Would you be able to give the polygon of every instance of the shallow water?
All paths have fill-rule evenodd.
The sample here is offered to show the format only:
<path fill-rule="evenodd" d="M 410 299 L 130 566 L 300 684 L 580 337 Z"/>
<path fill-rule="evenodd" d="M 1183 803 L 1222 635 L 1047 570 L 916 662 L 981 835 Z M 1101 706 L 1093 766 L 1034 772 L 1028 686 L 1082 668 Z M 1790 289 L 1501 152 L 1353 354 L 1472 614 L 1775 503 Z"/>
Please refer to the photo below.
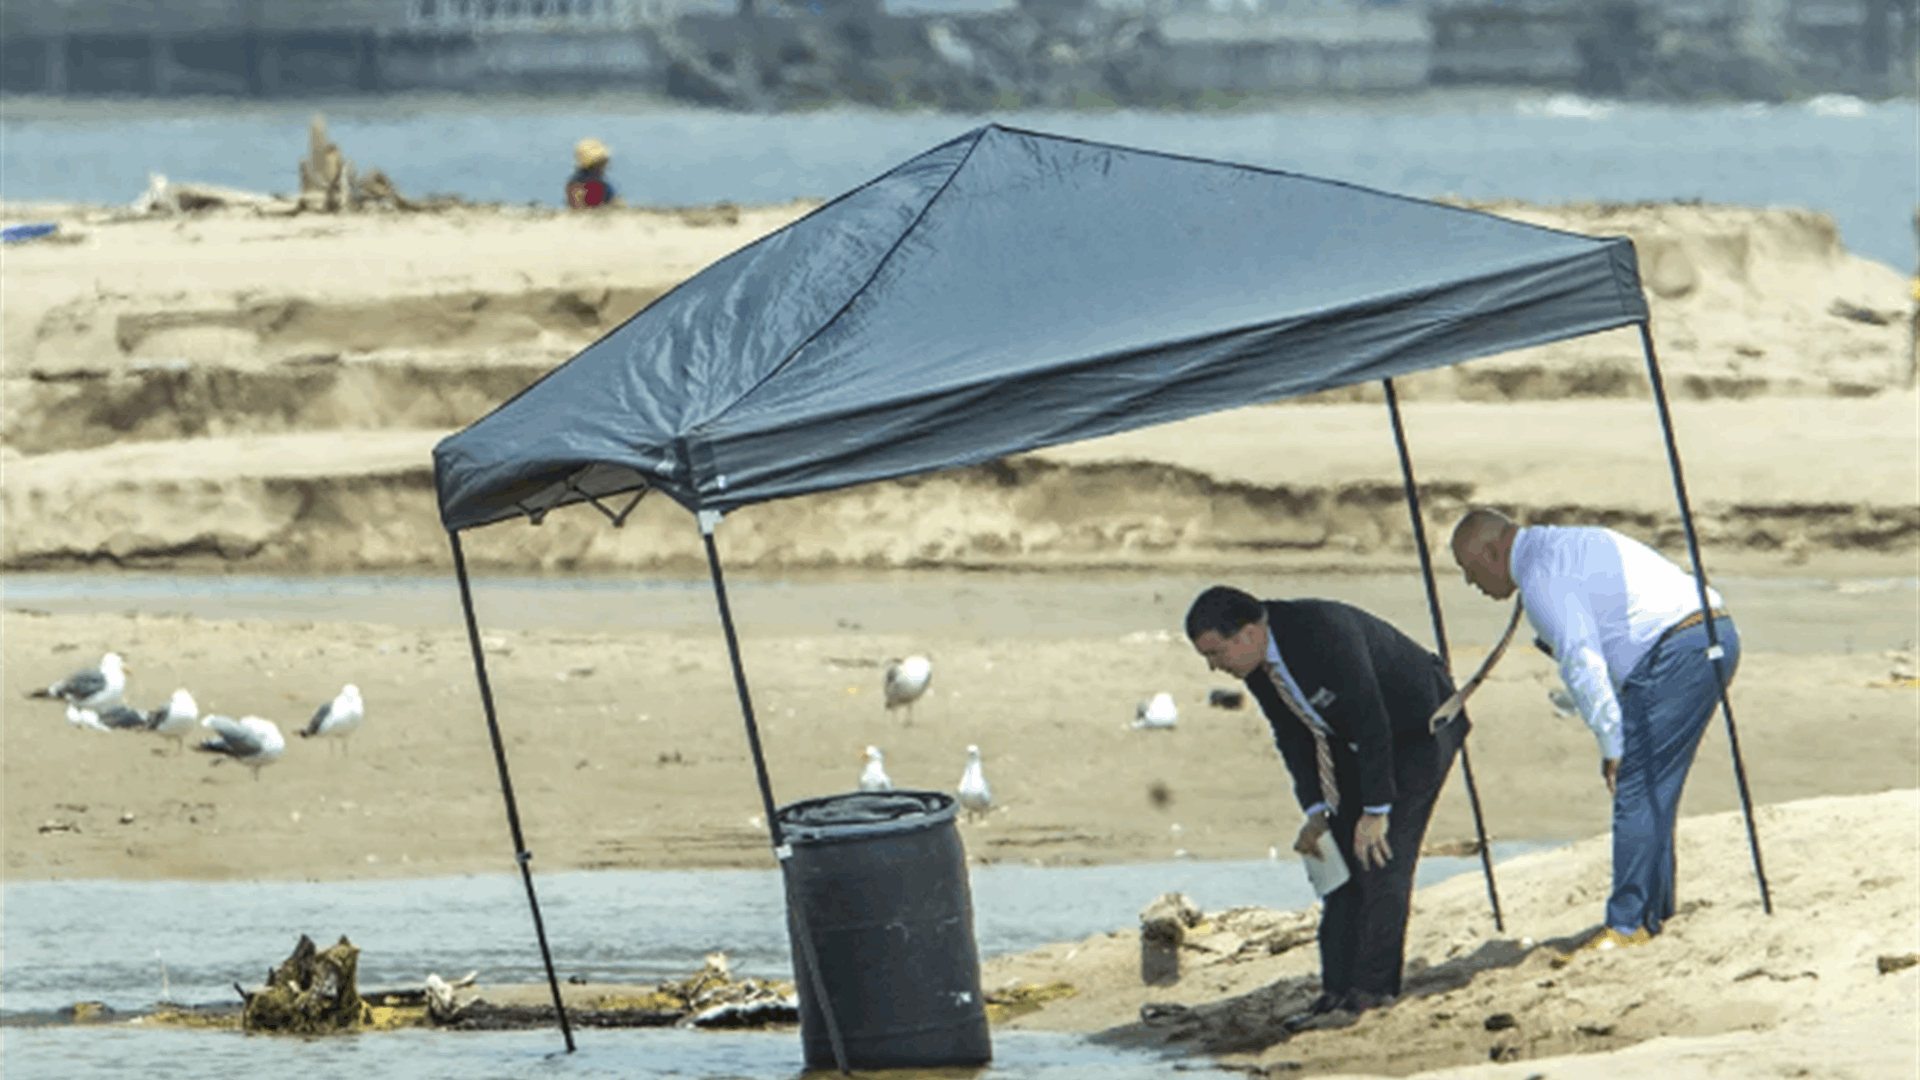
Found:
<path fill-rule="evenodd" d="M 1565 94 L 1504 90 L 1298 101 L 1217 112 L 1015 112 L 977 115 L 848 109 L 768 115 L 717 112 L 616 94 L 589 97 L 417 96 L 264 102 L 218 100 L 134 101 L 8 98 L 0 117 L 0 186 L 7 200 L 127 203 L 147 187 L 149 171 L 190 181 L 285 193 L 307 145 L 307 121 L 316 110 L 326 112 L 332 137 L 356 163 L 385 170 L 407 194 L 449 193 L 480 201 L 558 206 L 574 140 L 591 133 L 614 148 L 612 177 L 629 204 L 769 203 L 836 195 L 988 120 L 1065 135 L 1316 175 L 1417 197 L 1511 198 L 1535 202 L 1693 200 L 1740 205 L 1806 207 L 1832 214 L 1849 249 L 1907 272 L 1914 266 L 1915 155 L 1920 152 L 1920 106 L 1908 98 L 1876 103 L 1833 97 L 1786 105 L 1735 103 L 1686 106 L 1580 100 Z"/>
<path fill-rule="evenodd" d="M 704 1032 L 667 1029 L 578 1031 L 575 1053 L 566 1054 L 558 1030 L 462 1034 L 422 1030 L 307 1040 L 252 1037 L 237 1034 L 133 1029 L 37 1028 L 7 1030 L 1 1055 L 8 1077 L 84 1080 L 137 1075 L 142 1078 L 273 1076 L 315 1080 L 389 1078 L 432 1080 L 631 1080 L 642 1077 L 733 1078 L 797 1078 L 804 1074 L 799 1038 L 795 1033 Z M 1164 1080 L 1177 1067 L 1152 1056 L 1112 1049 L 1075 1036 L 1038 1032 L 995 1032 L 995 1062 L 986 1069 L 861 1071 L 855 1075 L 978 1080 Z M 1230 1077 L 1203 1061 L 1179 1063 L 1180 1075 Z M 804 1075 L 826 1078 L 840 1075 L 829 1069 Z"/>
<path fill-rule="evenodd" d="M 487 983 L 543 982 L 545 978 L 520 877 L 508 874 L 357 882 L 133 882 L 104 880 L 10 883 L 3 886 L 5 951 L 0 954 L 0 1016 L 47 1011 L 94 999 L 121 1011 L 145 1009 L 164 998 L 194 1004 L 235 1000 L 232 983 L 253 984 L 289 953 L 302 932 L 324 946 L 344 934 L 362 949 L 360 976 L 363 987 L 418 986 L 429 971 L 451 978 L 477 968 Z M 739 975 L 791 978 L 781 881 L 777 870 L 732 871 L 612 871 L 535 874 L 534 880 L 558 975 L 604 982 L 652 982 L 697 972 L 708 951 L 725 950 Z M 1210 912 L 1236 906 L 1303 907 L 1312 901 L 1301 869 L 1292 858 L 1276 861 L 1194 861 L 1059 868 L 998 864 L 970 867 L 976 941 L 983 957 L 1008 954 L 1135 925 L 1139 910 L 1161 892 L 1180 890 Z M 1419 864 L 1422 885 L 1479 869 L 1478 860 L 1430 856 Z M 1546 845 L 1495 844 L 1497 860 Z"/>
<path fill-rule="evenodd" d="M 429 971 L 451 978 L 476 968 L 487 983 L 541 983 L 545 979 L 521 880 L 513 874 L 451 878 L 335 883 L 42 882 L 6 885 L 0 971 L 0 1019 L 50 1012 L 80 1001 L 100 1001 L 120 1012 L 140 1012 L 165 999 L 194 1005 L 236 1001 L 233 984 L 256 985 L 305 932 L 323 946 L 344 934 L 360 947 L 360 984 L 365 990 L 419 986 Z M 580 1054 L 550 1059 L 563 1046 L 558 1030 L 503 1033 L 406 1032 L 322 1040 L 252 1039 L 229 1032 L 8 1026 L 0 1043 L 0 1064 L 8 1078 L 142 1076 L 262 1075 L 491 1077 L 792 1076 L 801 1072 L 801 1048 L 795 1032 L 576 1031 Z M 648 983 L 694 973 L 708 950 L 723 949 L 741 976 L 791 978 L 780 874 L 772 871 L 583 872 L 534 876 L 558 977 Z M 970 868 L 976 942 L 984 958 L 1135 926 L 1139 910 L 1163 891 L 1183 891 L 1208 911 L 1244 905 L 1294 908 L 1312 900 L 1301 868 L 1291 860 L 1251 862 L 1180 862 L 1061 868 L 997 864 Z M 979 1080 L 1164 1077 L 1169 1066 L 1063 1035 L 997 1032 L 995 1064 Z M 1421 885 L 1480 870 L 1478 860 L 1432 857 L 1420 863 Z M 1545 845 L 1496 844 L 1496 863 Z"/>
<path fill-rule="evenodd" d="M 729 596 L 741 633 L 822 634 L 859 630 L 869 633 L 1048 639 L 1178 630 L 1188 601 L 1218 577 L 1202 573 L 1005 573 L 903 571 L 728 575 Z M 0 575 L 0 605 L 58 613 L 133 612 L 225 619 L 348 622 L 409 626 L 462 626 L 458 587 L 452 576 L 306 577 L 230 575 L 18 574 Z M 1713 581 L 1739 619 L 1744 646 L 1751 651 L 1822 655 L 1910 647 L 1920 618 L 1920 578 L 1715 577 Z M 718 633 L 712 586 L 706 577 L 670 577 L 650 573 L 633 577 L 585 576 L 476 579 L 473 589 L 482 630 L 571 629 L 650 629 L 695 634 Z M 1422 579 L 1412 571 L 1235 576 L 1236 583 L 1275 595 L 1328 597 L 1358 604 L 1425 642 L 1432 638 Z M 1504 627 L 1507 613 L 1448 574 L 1439 583 L 1450 641 L 1462 646 L 1490 644 Z"/>

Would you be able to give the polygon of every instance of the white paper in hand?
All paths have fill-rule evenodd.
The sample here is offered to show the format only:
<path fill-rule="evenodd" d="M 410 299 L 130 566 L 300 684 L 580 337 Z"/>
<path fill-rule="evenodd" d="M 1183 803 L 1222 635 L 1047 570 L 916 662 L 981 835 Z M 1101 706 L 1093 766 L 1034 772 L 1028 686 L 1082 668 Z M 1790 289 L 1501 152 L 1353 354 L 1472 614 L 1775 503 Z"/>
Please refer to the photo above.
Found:
<path fill-rule="evenodd" d="M 1349 880 L 1350 871 L 1333 838 L 1331 828 L 1321 834 L 1317 843 L 1318 854 L 1302 856 L 1302 861 L 1311 885 L 1319 897 L 1324 897 L 1339 888 Z"/>

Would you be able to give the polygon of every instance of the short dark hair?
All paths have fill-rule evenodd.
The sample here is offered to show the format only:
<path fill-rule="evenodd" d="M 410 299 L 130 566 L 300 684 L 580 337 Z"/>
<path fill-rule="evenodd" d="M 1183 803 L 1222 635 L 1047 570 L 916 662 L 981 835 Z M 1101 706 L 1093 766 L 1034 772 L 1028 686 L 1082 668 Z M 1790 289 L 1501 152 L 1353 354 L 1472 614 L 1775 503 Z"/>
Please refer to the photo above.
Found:
<path fill-rule="evenodd" d="M 1223 637 L 1230 636 L 1248 625 L 1260 622 L 1266 617 L 1263 605 L 1251 595 L 1239 589 L 1223 585 L 1216 585 L 1205 590 L 1194 600 L 1188 611 L 1185 622 L 1186 633 L 1190 640 L 1197 639 L 1200 634 L 1211 631 Z"/>

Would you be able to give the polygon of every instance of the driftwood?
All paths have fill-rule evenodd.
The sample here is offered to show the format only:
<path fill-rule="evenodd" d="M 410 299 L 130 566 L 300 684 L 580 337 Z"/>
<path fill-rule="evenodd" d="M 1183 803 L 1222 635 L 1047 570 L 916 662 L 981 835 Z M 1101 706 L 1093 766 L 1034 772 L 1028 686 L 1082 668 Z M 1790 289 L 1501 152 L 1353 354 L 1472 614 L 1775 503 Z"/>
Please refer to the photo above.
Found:
<path fill-rule="evenodd" d="M 329 213 L 349 212 L 378 207 L 415 211 L 424 207 L 403 195 L 389 177 L 377 167 L 363 174 L 330 138 L 324 116 L 317 113 L 309 124 L 309 155 L 298 164 L 300 188 L 298 204 L 303 211 Z"/>
<path fill-rule="evenodd" d="M 335 945 L 322 951 L 303 933 L 291 956 L 270 973 L 267 987 L 251 992 L 242 992 L 245 1004 L 242 1021 L 243 1030 L 305 1035 L 354 1030 L 371 1022 L 370 1010 L 357 991 L 357 948 L 343 935 Z"/>
<path fill-rule="evenodd" d="M 702 969 L 686 979 L 658 984 L 653 991 L 634 997 L 605 996 L 567 1006 L 568 1021 L 572 1026 L 611 1028 L 656 1027 L 760 1027 L 798 1022 L 798 1003 L 792 984 L 754 979 L 734 979 L 724 953 L 709 954 Z M 553 1026 L 558 1020 L 552 1005 L 514 1002 L 495 1003 L 478 996 L 462 999 L 453 989 L 472 983 L 473 976 L 451 984 L 430 975 L 425 995 L 430 1021 L 437 1026 L 466 1030 L 510 1030 Z"/>
<path fill-rule="evenodd" d="M 208 184 L 171 182 L 164 174 L 150 173 L 148 188 L 129 205 L 129 210 L 138 215 L 177 214 L 231 207 L 248 208 L 264 213 L 290 214 L 298 210 L 298 203 L 285 198 Z"/>
<path fill-rule="evenodd" d="M 354 166 L 330 139 L 324 116 L 316 113 L 309 125 L 309 155 L 298 164 L 298 174 L 300 189 L 299 202 L 303 210 L 332 213 L 354 208 Z"/>
<path fill-rule="evenodd" d="M 1166 893 L 1156 898 L 1140 913 L 1141 979 L 1145 985 L 1168 985 L 1178 981 L 1180 969 L 1179 956 L 1188 928 L 1201 922 L 1202 912 L 1192 900 L 1180 893 Z"/>
<path fill-rule="evenodd" d="M 295 199 L 206 184 L 173 182 L 160 173 L 150 173 L 148 188 L 127 207 L 134 215 L 170 215 L 228 208 L 250 209 L 261 214 L 339 213 L 378 209 L 417 211 L 441 208 L 459 202 L 442 196 L 422 201 L 405 196 L 385 172 L 375 167 L 362 173 L 328 136 L 324 116 L 316 115 L 310 123 L 308 156 L 298 163 L 300 191 Z"/>

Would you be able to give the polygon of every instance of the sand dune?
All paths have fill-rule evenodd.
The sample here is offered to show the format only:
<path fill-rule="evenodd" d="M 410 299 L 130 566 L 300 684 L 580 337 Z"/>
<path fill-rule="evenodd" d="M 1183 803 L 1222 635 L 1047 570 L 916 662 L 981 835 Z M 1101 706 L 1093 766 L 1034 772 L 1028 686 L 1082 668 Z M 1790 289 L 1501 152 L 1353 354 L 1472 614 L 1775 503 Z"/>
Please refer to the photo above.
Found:
<path fill-rule="evenodd" d="M 710 261 L 801 216 L 816 204 L 578 216 L 479 206 L 428 214 L 276 217 L 231 210 L 165 220 L 74 209 L 63 216 L 78 240 L 9 250 L 0 323 L 0 435 L 7 523 L 0 561 L 7 568 L 212 566 L 285 571 L 443 568 L 447 547 L 433 514 L 428 451 L 434 439 L 477 417 Z M 1911 448 L 1916 438 L 1902 276 L 1843 251 L 1830 220 L 1812 213 L 1687 205 L 1534 207 L 1499 203 L 1489 209 L 1541 225 L 1636 238 L 1703 523 L 1719 547 L 1800 561 L 1811 551 L 1901 553 L 1920 534 Z M 967 470 L 753 509 L 735 516 L 724 536 L 735 566 L 1126 565 L 1161 560 L 1255 563 L 1275 552 L 1336 560 L 1411 553 L 1390 440 L 1371 385 L 1320 395 L 1311 408 L 1245 410 Z M 1539 521 L 1593 513 L 1673 542 L 1679 534 L 1636 334 L 1618 331 L 1412 376 L 1399 385 L 1435 526 L 1467 500 L 1498 502 Z M 557 570 L 674 567 L 699 559 L 684 513 L 657 499 L 617 534 L 588 512 L 535 531 L 494 529 L 473 539 L 476 566 Z"/>
<path fill-rule="evenodd" d="M 1027 455 L 985 466 L 751 507 L 734 514 L 718 534 L 729 565 L 744 568 L 1267 566 L 1284 559 L 1412 565 L 1412 537 L 1385 409 L 1354 403 L 1306 408 L 1256 407 Z M 17 458 L 7 463 L 0 565 L 13 569 L 218 567 L 280 572 L 450 569 L 447 540 L 438 522 L 429 453 L 444 431 L 406 429 L 137 442 Z M 1772 399 L 1684 404 L 1676 414 L 1695 510 L 1713 565 L 1792 569 L 1819 555 L 1878 558 L 1905 567 L 1919 537 L 1919 411 L 1912 393 L 1890 392 L 1871 399 Z M 1498 503 L 1535 522 L 1608 520 L 1686 556 L 1658 421 L 1645 401 L 1615 401 L 1415 404 L 1405 408 L 1430 536 L 1440 538 L 1469 502 Z M 537 529 L 512 521 L 467 534 L 470 563 L 483 569 L 600 570 L 698 569 L 704 560 L 690 514 L 655 496 L 616 531 L 587 506 L 554 513 Z M 1577 434 L 1583 450 L 1569 461 L 1566 443 Z"/>

